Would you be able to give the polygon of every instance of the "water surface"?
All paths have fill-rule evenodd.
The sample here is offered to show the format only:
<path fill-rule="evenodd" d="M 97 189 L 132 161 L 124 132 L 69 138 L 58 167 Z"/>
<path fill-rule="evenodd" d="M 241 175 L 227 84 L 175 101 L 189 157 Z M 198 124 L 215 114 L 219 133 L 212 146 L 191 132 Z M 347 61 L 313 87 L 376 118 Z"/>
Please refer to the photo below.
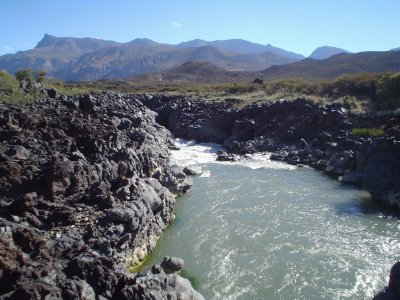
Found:
<path fill-rule="evenodd" d="M 175 213 L 177 217 L 160 239 L 155 252 L 147 263 L 147 267 L 162 260 L 164 256 L 177 256 L 185 259 L 185 271 L 198 282 L 198 290 L 208 299 L 368 299 L 386 284 L 391 265 L 400 258 L 400 222 L 398 216 L 382 210 L 369 198 L 367 193 L 345 185 L 309 168 L 296 168 L 283 164 L 269 161 L 267 155 L 259 155 L 235 164 L 222 164 L 212 163 L 215 156 L 215 145 L 196 145 L 187 143 L 182 145 L 182 150 L 174 153 L 174 162 L 183 165 L 191 164 L 203 170 L 202 177 L 194 177 L 193 191 L 177 200 Z"/>

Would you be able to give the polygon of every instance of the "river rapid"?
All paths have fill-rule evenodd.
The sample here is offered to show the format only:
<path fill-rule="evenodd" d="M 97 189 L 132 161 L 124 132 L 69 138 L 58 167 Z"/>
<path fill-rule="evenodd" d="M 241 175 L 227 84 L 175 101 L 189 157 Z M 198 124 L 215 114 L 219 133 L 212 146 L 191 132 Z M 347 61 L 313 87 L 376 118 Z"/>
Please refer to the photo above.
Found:
<path fill-rule="evenodd" d="M 215 161 L 218 145 L 200 144 L 179 140 L 178 145 L 181 149 L 172 153 L 172 163 L 181 166 L 191 166 L 202 172 L 201 176 L 193 177 L 194 184 L 190 193 L 177 199 L 175 211 L 176 218 L 160 239 L 154 253 L 144 265 L 143 270 L 161 261 L 164 256 L 178 256 L 185 260 L 184 275 L 189 277 L 206 299 L 369 299 L 387 284 L 390 267 L 400 258 L 400 216 L 382 208 L 370 198 L 367 192 L 343 184 L 321 173 L 306 167 L 294 167 L 286 164 L 269 161 L 269 154 L 257 154 L 234 163 L 219 163 Z"/>

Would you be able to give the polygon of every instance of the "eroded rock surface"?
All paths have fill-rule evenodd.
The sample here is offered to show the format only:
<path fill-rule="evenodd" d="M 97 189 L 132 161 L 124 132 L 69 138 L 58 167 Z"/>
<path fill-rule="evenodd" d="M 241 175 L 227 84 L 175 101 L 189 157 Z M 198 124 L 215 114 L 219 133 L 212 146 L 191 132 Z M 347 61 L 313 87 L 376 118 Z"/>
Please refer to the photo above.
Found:
<path fill-rule="evenodd" d="M 241 109 L 234 109 L 229 101 L 220 103 L 195 100 L 180 97 L 168 97 L 159 95 L 142 97 L 142 101 L 153 110 L 158 112 L 157 120 L 179 137 L 205 142 L 214 142 L 222 144 L 226 147 L 227 153 L 222 151 L 218 157 L 219 160 L 235 160 L 233 154 L 245 154 L 266 151 L 273 152 L 271 159 L 284 161 L 296 165 L 307 165 L 326 172 L 334 176 L 340 176 L 344 182 L 358 185 L 369 191 L 375 198 L 400 209 L 400 130 L 392 127 L 393 119 L 356 115 L 351 113 L 341 105 L 333 104 L 322 107 L 308 103 L 303 98 L 292 101 L 279 100 L 275 102 L 248 106 Z M 375 137 L 352 134 L 353 128 L 385 127 L 385 134 L 380 137 Z"/>
<path fill-rule="evenodd" d="M 0 299 L 197 299 L 201 298 L 179 274 L 131 274 L 126 271 L 126 266 L 135 264 L 151 252 L 163 230 L 173 217 L 174 197 L 172 193 L 181 194 L 191 188 L 184 174 L 174 172 L 168 167 L 169 156 L 168 147 L 172 144 L 169 133 L 166 129 L 155 122 L 155 113 L 146 108 L 135 97 L 109 93 L 70 98 L 54 95 L 57 99 L 42 100 L 26 108 L 4 105 L 0 106 Z"/>

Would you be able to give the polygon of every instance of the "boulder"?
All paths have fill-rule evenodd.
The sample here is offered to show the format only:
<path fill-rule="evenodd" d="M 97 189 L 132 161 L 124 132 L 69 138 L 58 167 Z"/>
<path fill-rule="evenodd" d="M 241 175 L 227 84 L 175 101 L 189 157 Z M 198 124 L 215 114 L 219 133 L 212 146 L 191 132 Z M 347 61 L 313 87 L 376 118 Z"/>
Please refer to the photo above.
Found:
<path fill-rule="evenodd" d="M 374 295 L 373 300 L 395 300 L 400 299 L 400 262 L 396 262 L 391 269 L 390 273 L 389 282 L 388 286 L 382 291 L 375 296 Z"/>
<path fill-rule="evenodd" d="M 392 138 L 382 137 L 372 142 L 369 146 L 367 151 L 366 160 L 363 168 L 364 172 L 363 183 L 365 189 L 370 192 L 373 197 L 395 207 L 400 208 L 400 143 Z"/>
<path fill-rule="evenodd" d="M 163 260 L 161 264 L 161 266 L 163 270 L 166 274 L 177 273 L 182 270 L 184 263 L 185 262 L 181 259 L 176 257 L 172 257 L 166 256 Z"/>
<path fill-rule="evenodd" d="M 355 162 L 353 153 L 350 151 L 342 151 L 344 152 L 337 153 L 331 156 L 325 169 L 326 172 L 331 173 L 337 175 L 342 175 L 347 171 L 351 170 L 355 168 Z"/>
<path fill-rule="evenodd" d="M 47 93 L 48 97 L 54 99 L 58 97 L 58 92 L 57 90 L 52 88 L 53 89 L 47 89 Z"/>
<path fill-rule="evenodd" d="M 200 172 L 193 168 L 188 166 L 186 166 L 185 168 L 184 166 L 183 173 L 185 173 L 187 175 L 192 176 L 201 175 L 201 172 Z"/>

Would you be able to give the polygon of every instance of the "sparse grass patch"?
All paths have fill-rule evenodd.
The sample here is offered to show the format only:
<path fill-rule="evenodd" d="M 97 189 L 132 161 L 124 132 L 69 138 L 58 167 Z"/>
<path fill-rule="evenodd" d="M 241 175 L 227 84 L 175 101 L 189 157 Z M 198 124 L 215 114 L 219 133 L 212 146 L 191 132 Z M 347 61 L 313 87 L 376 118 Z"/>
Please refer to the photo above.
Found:
<path fill-rule="evenodd" d="M 99 93 L 102 89 L 97 86 L 91 85 L 92 84 L 81 82 L 83 83 L 65 83 L 62 81 L 54 79 L 47 79 L 43 82 L 43 86 L 48 89 L 54 88 L 55 89 L 60 93 L 69 96 L 79 95 L 87 93 Z"/>
<path fill-rule="evenodd" d="M 355 135 L 360 135 L 371 136 L 375 137 L 380 136 L 384 134 L 384 132 L 383 128 L 353 128 L 351 132 Z"/>

